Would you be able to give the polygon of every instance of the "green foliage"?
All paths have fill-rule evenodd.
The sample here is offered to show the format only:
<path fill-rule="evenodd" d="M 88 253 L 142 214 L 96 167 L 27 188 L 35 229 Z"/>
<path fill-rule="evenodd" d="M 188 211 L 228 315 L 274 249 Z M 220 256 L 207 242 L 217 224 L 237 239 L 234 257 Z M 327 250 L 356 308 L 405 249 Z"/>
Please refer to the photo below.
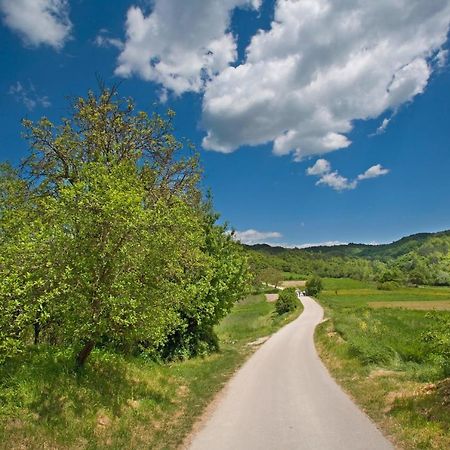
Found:
<path fill-rule="evenodd" d="M 444 376 L 450 376 L 450 315 L 446 315 L 435 313 L 427 313 L 426 317 L 432 321 L 432 325 L 427 330 L 422 332 L 422 340 L 426 343 L 429 350 L 429 358 L 433 359 L 438 364 L 443 368 Z"/>
<path fill-rule="evenodd" d="M 24 121 L 31 149 L 20 173 L 3 164 L 0 171 L 0 360 L 22 351 L 33 342 L 78 349 L 77 362 L 81 367 L 95 346 L 111 347 L 126 353 L 144 352 L 155 357 L 192 356 L 217 347 L 213 328 L 243 294 L 248 280 L 246 258 L 223 227 L 215 225 L 217 219 L 208 202 L 203 201 L 198 185 L 200 174 L 197 158 L 171 135 L 171 110 L 166 118 L 135 111 L 132 101 L 115 100 L 115 91 L 105 89 L 97 96 L 91 93 L 75 102 L 72 116 L 56 127 L 46 117 L 37 122 Z"/>
<path fill-rule="evenodd" d="M 317 276 L 311 276 L 307 281 L 305 286 L 306 288 L 306 294 L 310 296 L 314 296 L 318 295 L 321 291 L 323 287 L 321 278 Z"/>
<path fill-rule="evenodd" d="M 397 289 L 399 286 L 399 284 L 395 281 L 385 281 L 383 282 L 379 282 L 377 285 L 377 289 L 389 291 Z"/>
<path fill-rule="evenodd" d="M 251 265 L 256 273 L 261 273 L 271 268 L 288 272 L 300 273 L 309 276 L 316 274 L 322 277 L 345 278 L 368 281 L 378 281 L 382 290 L 384 283 L 394 282 L 398 284 L 413 285 L 427 285 L 450 286 L 450 231 L 436 233 L 420 234 L 407 237 L 391 244 L 376 245 L 352 244 L 328 247 L 317 247 L 302 249 L 287 249 L 280 247 L 271 247 L 267 245 L 256 245 L 247 247 L 250 257 Z"/>
<path fill-rule="evenodd" d="M 281 291 L 275 305 L 276 311 L 280 315 L 293 311 L 299 306 L 299 301 L 297 296 L 296 289 L 291 287 L 292 288 L 286 288 Z"/>

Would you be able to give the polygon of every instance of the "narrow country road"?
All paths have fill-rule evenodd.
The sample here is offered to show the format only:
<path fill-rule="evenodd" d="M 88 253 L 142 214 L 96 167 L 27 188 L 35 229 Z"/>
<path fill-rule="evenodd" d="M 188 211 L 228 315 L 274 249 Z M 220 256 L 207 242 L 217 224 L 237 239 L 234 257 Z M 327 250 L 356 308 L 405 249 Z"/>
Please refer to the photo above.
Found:
<path fill-rule="evenodd" d="M 277 332 L 255 353 L 230 381 L 216 407 L 202 428 L 193 438 L 188 449 L 193 450 L 348 450 L 375 450 L 394 449 L 382 435 L 371 421 L 358 408 L 333 380 L 317 355 L 313 340 L 314 329 L 323 317 L 323 309 L 310 297 L 300 297 L 305 307 L 300 317 Z"/>

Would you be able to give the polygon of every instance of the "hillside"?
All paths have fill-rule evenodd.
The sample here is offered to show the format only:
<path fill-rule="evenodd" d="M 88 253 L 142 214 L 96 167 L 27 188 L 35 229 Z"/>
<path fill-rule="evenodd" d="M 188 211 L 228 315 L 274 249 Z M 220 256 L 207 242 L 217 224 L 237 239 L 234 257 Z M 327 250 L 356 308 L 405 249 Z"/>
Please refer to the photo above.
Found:
<path fill-rule="evenodd" d="M 350 243 L 346 245 L 330 246 L 320 246 L 301 249 L 295 248 L 272 247 L 266 244 L 259 244 L 246 247 L 250 254 L 256 271 L 269 267 L 286 272 L 291 272 L 307 276 L 313 273 L 317 273 L 321 276 L 344 277 L 371 280 L 398 281 L 416 284 L 423 284 L 446 285 L 450 284 L 450 230 L 433 233 L 420 233 L 408 236 L 389 244 L 374 245 Z"/>
<path fill-rule="evenodd" d="M 437 238 L 450 238 L 450 230 L 446 230 L 441 232 L 431 233 L 419 233 L 404 237 L 398 240 L 388 244 L 367 244 L 351 243 L 342 245 L 330 246 L 316 246 L 305 248 L 295 248 L 291 249 L 278 246 L 273 246 L 266 244 L 258 244 L 245 246 L 250 249 L 273 255 L 279 255 L 287 252 L 294 253 L 319 254 L 331 256 L 350 257 L 357 257 L 370 259 L 387 260 L 390 258 L 396 258 L 404 255 L 412 251 L 417 251 L 426 244 Z"/>

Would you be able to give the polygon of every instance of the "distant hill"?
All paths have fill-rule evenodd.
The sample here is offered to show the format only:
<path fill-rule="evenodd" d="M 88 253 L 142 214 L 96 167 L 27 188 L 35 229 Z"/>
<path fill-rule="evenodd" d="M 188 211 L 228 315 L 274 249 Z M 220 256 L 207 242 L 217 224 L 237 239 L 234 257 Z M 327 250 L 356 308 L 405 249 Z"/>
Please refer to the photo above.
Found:
<path fill-rule="evenodd" d="M 255 251 L 272 255 L 279 255 L 287 252 L 292 253 L 319 254 L 325 256 L 356 257 L 370 259 L 386 260 L 392 258 L 396 258 L 406 254 L 412 251 L 417 251 L 425 244 L 435 238 L 446 237 L 450 237 L 450 230 L 433 233 L 420 233 L 407 236 L 388 244 L 381 244 L 377 245 L 350 243 L 345 245 L 327 246 L 318 246 L 299 249 L 300 248 L 289 249 L 278 246 L 272 246 L 265 244 L 257 244 L 246 247 Z"/>

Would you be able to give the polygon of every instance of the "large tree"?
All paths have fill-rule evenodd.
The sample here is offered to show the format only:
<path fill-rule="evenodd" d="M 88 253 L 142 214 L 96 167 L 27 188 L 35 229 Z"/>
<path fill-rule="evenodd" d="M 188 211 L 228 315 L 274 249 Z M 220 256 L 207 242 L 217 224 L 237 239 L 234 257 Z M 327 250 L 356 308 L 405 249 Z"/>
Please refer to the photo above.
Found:
<path fill-rule="evenodd" d="M 96 344 L 113 345 L 117 348 L 152 351 L 160 350 L 176 333 L 189 334 L 192 343 L 208 337 L 214 325 L 240 296 L 246 281 L 245 259 L 222 227 L 216 226 L 214 216 L 204 204 L 198 185 L 200 174 L 197 156 L 173 137 L 170 110 L 167 118 L 136 111 L 131 100 L 117 100 L 115 90 L 103 89 L 99 95 L 92 93 L 74 102 L 72 115 L 57 126 L 45 118 L 37 122 L 24 121 L 31 150 L 23 165 L 21 175 L 4 171 L 1 182 L 15 193 L 5 193 L 3 213 L 0 205 L 0 233 L 3 248 L 10 249 L 0 261 L 0 270 L 4 280 L 0 286 L 0 299 L 9 305 L 0 323 L 16 323 L 9 331 L 4 325 L 2 333 L 11 340 L 26 341 L 28 330 L 33 326 L 35 343 L 43 335 L 47 341 L 77 347 L 77 365 L 82 366 Z M 19 212 L 12 214 L 14 201 Z M 185 338 L 174 341 L 181 347 Z"/>

